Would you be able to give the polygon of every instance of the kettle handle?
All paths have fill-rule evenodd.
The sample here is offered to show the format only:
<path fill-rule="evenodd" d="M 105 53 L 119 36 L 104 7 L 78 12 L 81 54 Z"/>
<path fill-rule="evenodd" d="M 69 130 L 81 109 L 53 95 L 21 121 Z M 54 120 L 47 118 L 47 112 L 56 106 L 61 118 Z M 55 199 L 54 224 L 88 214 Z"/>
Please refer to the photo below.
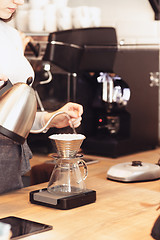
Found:
<path fill-rule="evenodd" d="M 10 84 L 10 82 L 9 78 L 6 82 L 5 80 L 4 83 L 0 86 L 0 90 L 5 87 L 9 82 Z M 33 78 L 31 77 L 30 76 L 27 80 L 26 84 L 29 85 L 31 85 L 33 81 Z"/>
<path fill-rule="evenodd" d="M 9 80 L 5 81 L 4 82 L 0 87 L 0 90 L 4 87 L 9 83 Z"/>
<path fill-rule="evenodd" d="M 33 78 L 31 77 L 29 77 L 26 82 L 26 83 L 29 87 L 33 82 Z"/>

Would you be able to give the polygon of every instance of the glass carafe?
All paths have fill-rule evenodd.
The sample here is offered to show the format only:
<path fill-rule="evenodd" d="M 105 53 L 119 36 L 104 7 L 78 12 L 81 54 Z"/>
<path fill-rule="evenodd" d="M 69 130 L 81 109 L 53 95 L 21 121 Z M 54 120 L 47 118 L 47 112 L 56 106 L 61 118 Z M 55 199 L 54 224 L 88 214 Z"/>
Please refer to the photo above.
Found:
<path fill-rule="evenodd" d="M 87 166 L 85 162 L 81 158 L 77 157 L 73 158 L 58 158 L 56 159 L 57 163 L 54 168 L 47 188 L 50 193 L 67 195 L 74 194 L 82 192 L 84 192 L 86 188 L 85 185 L 84 180 L 86 179 L 87 175 Z M 81 171 L 79 166 L 83 166 L 83 174 Z"/>
<path fill-rule="evenodd" d="M 56 144 L 57 151 L 58 157 L 54 158 L 56 163 L 50 178 L 47 190 L 51 193 L 58 195 L 69 195 L 76 194 L 82 192 L 84 192 L 86 188 L 85 185 L 84 180 L 86 179 L 87 175 L 87 166 L 85 162 L 80 155 L 77 155 L 77 152 L 83 141 L 85 137 L 84 135 L 78 134 L 62 134 L 58 135 L 54 135 L 50 136 L 50 138 L 54 144 Z M 83 167 L 83 171 L 82 168 L 80 171 L 80 166 Z"/>

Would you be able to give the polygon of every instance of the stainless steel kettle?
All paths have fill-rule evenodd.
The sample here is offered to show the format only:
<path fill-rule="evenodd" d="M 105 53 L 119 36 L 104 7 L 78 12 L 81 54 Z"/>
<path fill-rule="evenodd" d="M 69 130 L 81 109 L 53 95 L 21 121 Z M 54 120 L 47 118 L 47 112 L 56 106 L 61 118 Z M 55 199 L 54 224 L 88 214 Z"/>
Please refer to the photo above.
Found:
<path fill-rule="evenodd" d="M 35 93 L 33 89 L 29 86 L 32 82 L 33 79 L 31 77 L 27 79 L 27 83 L 17 83 L 13 85 L 13 86 L 0 96 L 0 133 L 10 138 L 16 142 L 23 144 L 29 133 L 34 121 L 36 112 L 37 110 L 37 102 Z M 7 82 L 4 82 L 6 83 L 1 87 L 2 89 Z"/>
<path fill-rule="evenodd" d="M 46 129 L 53 118 L 60 114 L 65 114 L 68 119 L 70 120 L 70 116 L 66 113 L 61 111 L 58 111 L 54 113 L 53 114 L 48 121 L 43 127 L 43 128 L 36 130 L 31 130 L 35 117 L 37 109 L 37 102 L 36 95 L 34 90 L 30 85 L 33 81 L 32 77 L 31 77 L 27 79 L 27 83 L 17 83 L 15 84 L 1 95 L 0 98 L 0 133 L 6 136 L 16 142 L 20 144 L 23 144 L 27 137 L 30 132 L 33 133 L 37 134 L 42 132 Z M 75 129 L 71 121 L 72 130 L 73 128 L 74 133 L 76 133 Z M 0 88 L 0 89 L 4 87 L 7 83 L 6 81 Z"/>

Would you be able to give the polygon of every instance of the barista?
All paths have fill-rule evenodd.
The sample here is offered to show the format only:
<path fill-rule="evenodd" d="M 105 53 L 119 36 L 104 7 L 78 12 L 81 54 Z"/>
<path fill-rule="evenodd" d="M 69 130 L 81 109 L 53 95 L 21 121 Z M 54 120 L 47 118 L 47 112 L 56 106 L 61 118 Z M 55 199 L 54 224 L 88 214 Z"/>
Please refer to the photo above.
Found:
<path fill-rule="evenodd" d="M 21 36 L 18 31 L 7 24 L 6 22 L 11 19 L 16 10 L 16 8 L 24 3 L 24 0 L 0 0 L 0 81 L 5 81 L 8 79 L 14 84 L 18 82 L 26 82 L 27 77 L 34 77 L 34 72 L 30 64 L 24 55 L 24 49 Z M 30 170 L 30 165 L 28 160 L 32 158 L 32 154 L 26 142 L 22 146 L 16 143 L 4 136 L 0 134 L 0 193 L 2 193 L 21 188 L 23 187 L 22 178 L 20 177 Z M 75 128 L 81 124 L 81 117 L 83 112 L 83 108 L 81 105 L 74 103 L 66 103 L 62 108 L 56 111 L 62 111 L 68 113 Z M 36 114 L 35 120 L 33 125 L 33 129 L 38 129 L 43 127 L 53 113 L 44 112 L 40 112 Z M 66 116 L 63 114 L 59 115 L 51 121 L 49 127 L 63 128 L 71 124 Z M 25 45 L 29 39 L 25 39 Z"/>

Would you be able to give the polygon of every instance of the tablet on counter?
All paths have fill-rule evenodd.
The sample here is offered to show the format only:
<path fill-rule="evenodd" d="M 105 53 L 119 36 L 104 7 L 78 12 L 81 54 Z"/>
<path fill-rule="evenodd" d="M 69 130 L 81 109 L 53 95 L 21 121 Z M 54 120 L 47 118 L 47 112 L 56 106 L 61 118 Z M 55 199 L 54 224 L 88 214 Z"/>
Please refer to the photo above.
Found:
<path fill-rule="evenodd" d="M 39 233 L 50 230 L 53 228 L 51 225 L 47 225 L 42 223 L 32 221 L 17 217 L 13 216 L 9 216 L 9 217 L 2 218 L 1 217 L 0 222 L 6 223 L 11 225 L 11 229 L 12 235 L 11 239 L 19 239 L 28 236 L 38 233 Z"/>

